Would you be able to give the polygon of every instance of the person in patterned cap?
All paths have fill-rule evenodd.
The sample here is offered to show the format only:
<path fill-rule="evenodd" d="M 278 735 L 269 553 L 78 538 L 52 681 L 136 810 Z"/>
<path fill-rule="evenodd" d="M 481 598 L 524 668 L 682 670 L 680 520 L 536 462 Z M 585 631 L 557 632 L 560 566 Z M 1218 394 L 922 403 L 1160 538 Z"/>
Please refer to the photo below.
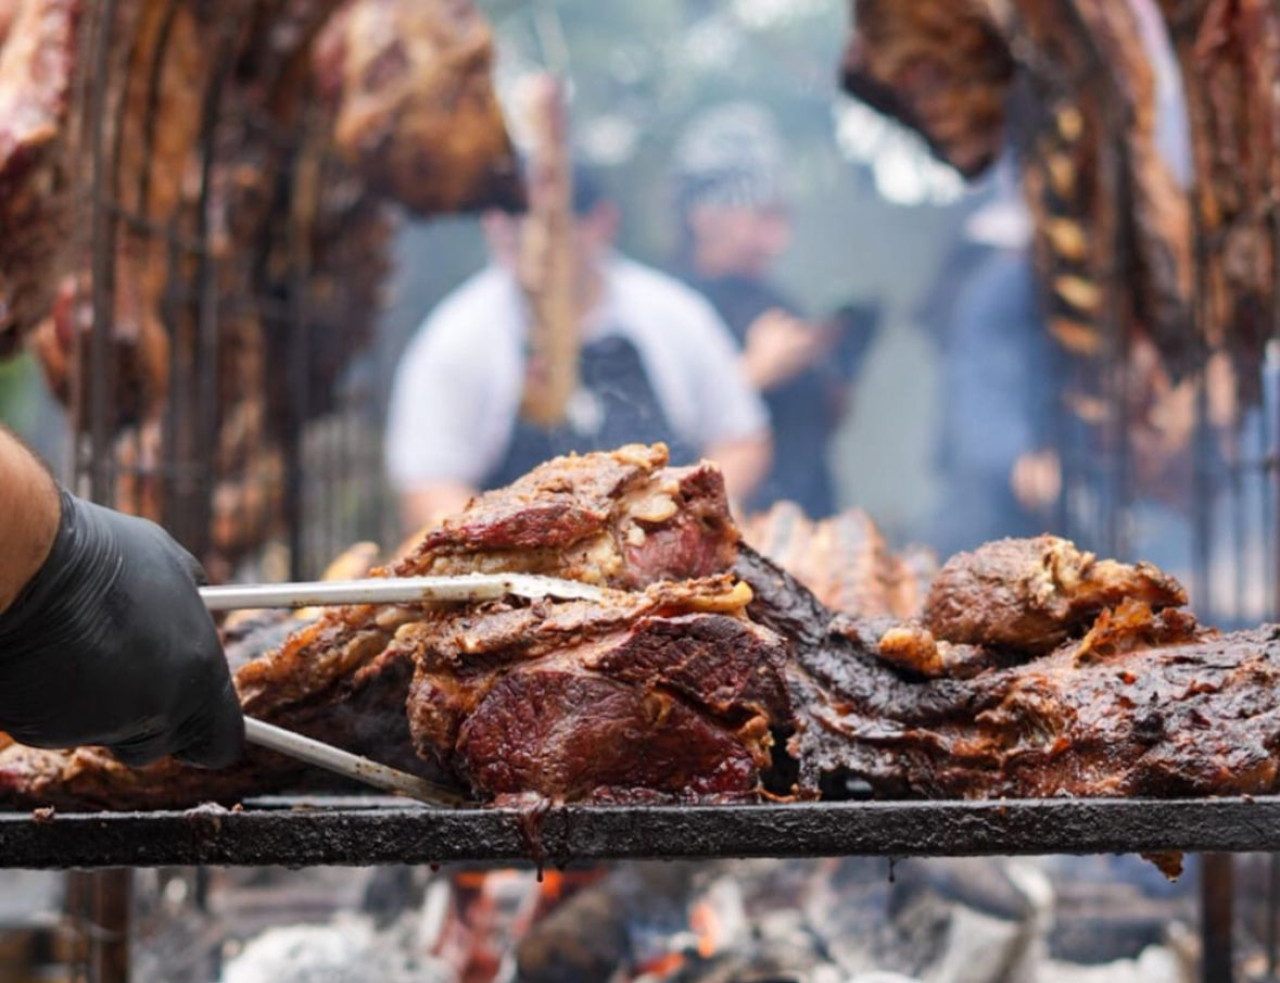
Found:
<path fill-rule="evenodd" d="M 849 386 L 853 368 L 847 354 L 850 333 L 806 320 L 795 303 L 772 281 L 772 271 L 790 243 L 792 229 L 784 186 L 784 148 L 770 114 L 750 103 L 730 103 L 710 109 L 691 121 L 675 150 L 674 183 L 682 234 L 674 273 L 711 302 L 733 333 L 747 377 L 766 399 L 775 442 L 773 466 L 748 504 L 754 510 L 781 500 L 795 501 L 812 517 L 828 517 L 836 506 L 827 445 L 840 415 L 835 410 Z M 853 332 L 868 340 L 870 329 L 864 322 Z M 851 358 L 856 363 L 865 346 Z"/>

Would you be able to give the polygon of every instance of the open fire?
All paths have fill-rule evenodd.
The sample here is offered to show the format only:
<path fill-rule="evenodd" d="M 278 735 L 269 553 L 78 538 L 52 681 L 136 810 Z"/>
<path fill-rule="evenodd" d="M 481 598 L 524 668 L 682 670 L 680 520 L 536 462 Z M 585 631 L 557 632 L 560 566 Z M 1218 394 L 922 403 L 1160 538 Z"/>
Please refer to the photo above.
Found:
<path fill-rule="evenodd" d="M 637 863 L 583 871 L 548 871 L 541 882 L 531 870 L 427 874 L 404 870 L 417 886 L 398 915 L 338 916 L 320 930 L 349 940 L 310 946 L 358 962 L 376 952 L 431 969 L 430 979 L 450 983 L 556 983 L 591 980 L 613 983 L 1142 983 L 1154 980 L 1191 983 L 1198 955 L 1189 926 L 1196 912 L 1188 884 L 1170 885 L 1152 867 L 1134 858 L 1056 858 L 1045 860 L 910 860 L 891 865 L 882 860 L 736 861 L 715 864 Z M 247 975 L 246 962 L 274 949 L 259 938 L 229 963 L 225 981 L 268 979 L 273 983 L 301 983 L 329 976 L 291 976 L 287 967 L 268 975 Z M 1114 908 L 1122 895 L 1126 911 Z"/>

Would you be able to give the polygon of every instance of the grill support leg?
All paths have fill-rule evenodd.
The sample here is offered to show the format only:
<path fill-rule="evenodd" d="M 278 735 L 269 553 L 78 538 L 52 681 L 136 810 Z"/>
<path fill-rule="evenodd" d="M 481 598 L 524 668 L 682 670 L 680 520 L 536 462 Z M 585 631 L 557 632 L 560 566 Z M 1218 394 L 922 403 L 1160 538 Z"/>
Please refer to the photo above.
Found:
<path fill-rule="evenodd" d="M 1280 912 L 1280 854 L 1272 854 L 1268 860 L 1268 887 L 1266 911 L 1265 942 L 1267 958 L 1267 971 L 1269 980 L 1275 980 L 1280 966 L 1280 940 L 1277 935 L 1277 917 Z"/>
<path fill-rule="evenodd" d="M 130 983 L 130 935 L 133 892 L 133 872 L 128 869 L 110 869 L 92 872 L 68 874 L 67 890 L 68 910 L 79 930 L 79 943 L 75 946 L 78 961 L 83 960 L 84 975 L 80 974 L 78 967 L 74 978 L 89 983 Z"/>
<path fill-rule="evenodd" d="M 1201 978 L 1204 983 L 1231 983 L 1233 976 L 1234 882 L 1234 862 L 1230 854 L 1207 854 L 1202 857 L 1201 872 L 1201 907 L 1202 963 Z"/>

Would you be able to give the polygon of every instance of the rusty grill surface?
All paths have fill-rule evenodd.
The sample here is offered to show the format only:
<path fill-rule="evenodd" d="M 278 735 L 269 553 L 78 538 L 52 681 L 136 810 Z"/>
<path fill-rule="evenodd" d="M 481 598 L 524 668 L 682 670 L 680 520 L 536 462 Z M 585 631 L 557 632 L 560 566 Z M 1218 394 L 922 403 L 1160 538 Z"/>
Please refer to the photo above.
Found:
<path fill-rule="evenodd" d="M 1175 851 L 1196 852 L 1280 852 L 1280 797 L 1198 800 L 1060 800 L 969 802 L 870 802 L 680 807 L 565 807 L 538 815 L 509 809 L 434 810 L 394 798 L 256 799 L 237 811 L 216 808 L 150 813 L 61 813 L 38 819 L 30 813 L 0 813 L 0 866 L 11 868 L 81 868 L 178 866 L 355 865 L 534 862 L 554 866 L 613 859 L 701 859 L 745 857 L 1038 855 Z"/>

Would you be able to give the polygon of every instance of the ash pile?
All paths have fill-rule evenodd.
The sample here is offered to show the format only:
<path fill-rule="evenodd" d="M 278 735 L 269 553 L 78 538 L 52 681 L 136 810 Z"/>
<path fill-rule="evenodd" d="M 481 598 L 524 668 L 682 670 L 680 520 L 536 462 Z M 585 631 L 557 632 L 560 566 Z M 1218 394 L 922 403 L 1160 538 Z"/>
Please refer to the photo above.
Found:
<path fill-rule="evenodd" d="M 614 983 L 1149 983 L 1191 983 L 1197 973 L 1194 877 L 1173 884 L 1139 858 L 1051 858 L 1043 860 L 939 859 L 890 862 L 874 859 L 726 862 L 714 864 L 638 863 L 582 872 L 499 871 L 439 874 L 402 868 L 364 872 L 359 904 L 316 924 L 274 926 L 226 951 L 221 983 L 336 983 L 367 979 L 470 983 L 559 983 L 592 980 Z"/>

